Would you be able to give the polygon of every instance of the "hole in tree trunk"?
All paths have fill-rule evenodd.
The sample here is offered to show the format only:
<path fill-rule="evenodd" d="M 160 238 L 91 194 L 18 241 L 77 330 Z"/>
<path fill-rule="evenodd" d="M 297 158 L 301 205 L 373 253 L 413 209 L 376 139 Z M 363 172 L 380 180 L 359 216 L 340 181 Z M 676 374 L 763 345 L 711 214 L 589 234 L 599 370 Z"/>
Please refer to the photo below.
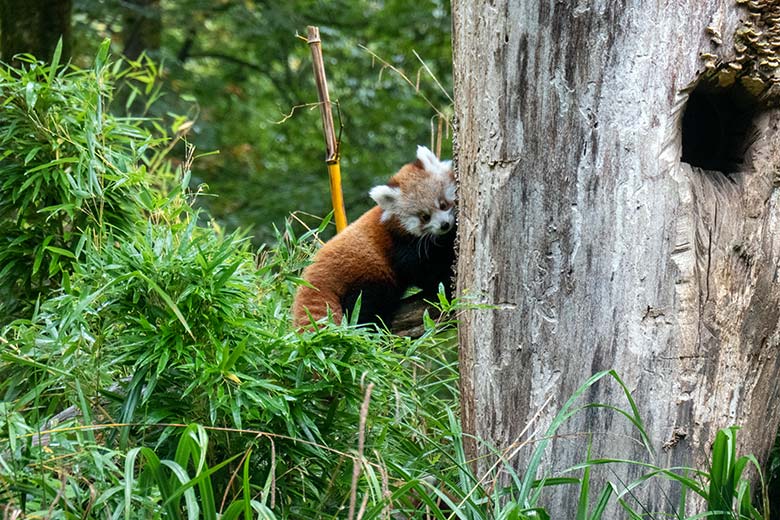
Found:
<path fill-rule="evenodd" d="M 721 172 L 727 174 L 742 170 L 746 150 L 755 139 L 754 120 L 760 109 L 757 99 L 737 81 L 726 87 L 719 86 L 712 80 L 706 79 L 699 82 L 689 96 L 682 119 L 682 161 L 699 168 Z"/>

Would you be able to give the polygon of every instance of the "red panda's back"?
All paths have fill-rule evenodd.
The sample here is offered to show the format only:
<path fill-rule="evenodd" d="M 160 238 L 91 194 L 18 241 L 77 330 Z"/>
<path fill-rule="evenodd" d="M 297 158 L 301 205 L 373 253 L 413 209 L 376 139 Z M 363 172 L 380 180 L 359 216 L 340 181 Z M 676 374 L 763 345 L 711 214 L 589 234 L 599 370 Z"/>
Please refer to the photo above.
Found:
<path fill-rule="evenodd" d="M 390 259 L 391 237 L 385 225 L 380 220 L 382 211 L 378 206 L 367 212 L 343 231 L 325 244 L 315 256 L 312 264 L 304 270 L 303 278 L 315 288 L 301 286 L 297 292 L 293 308 L 294 321 L 297 326 L 304 326 L 310 322 L 306 310 L 316 321 L 326 315 L 329 307 L 335 320 L 339 321 L 344 313 L 340 303 L 345 295 L 362 287 L 376 284 L 392 286 L 396 284 Z"/>

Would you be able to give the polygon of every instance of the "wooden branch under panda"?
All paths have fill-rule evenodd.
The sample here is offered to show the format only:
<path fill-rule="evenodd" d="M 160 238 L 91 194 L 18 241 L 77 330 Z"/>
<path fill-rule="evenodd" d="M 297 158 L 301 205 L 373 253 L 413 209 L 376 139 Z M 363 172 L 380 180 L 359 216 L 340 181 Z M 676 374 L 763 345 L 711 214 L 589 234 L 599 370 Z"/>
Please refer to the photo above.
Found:
<path fill-rule="evenodd" d="M 398 336 L 407 336 L 413 338 L 419 338 L 424 332 L 423 316 L 426 309 L 434 320 L 439 317 L 440 313 L 438 309 L 424 300 L 422 296 L 418 294 L 405 299 L 393 319 L 389 327 L 391 332 Z"/>

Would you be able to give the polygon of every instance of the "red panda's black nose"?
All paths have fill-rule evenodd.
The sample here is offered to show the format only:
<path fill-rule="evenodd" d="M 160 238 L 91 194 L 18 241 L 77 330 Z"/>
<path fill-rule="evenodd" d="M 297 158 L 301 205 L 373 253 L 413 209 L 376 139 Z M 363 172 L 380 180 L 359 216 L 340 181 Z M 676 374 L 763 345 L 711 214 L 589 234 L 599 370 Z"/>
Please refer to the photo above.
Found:
<path fill-rule="evenodd" d="M 440 230 L 443 232 L 445 232 L 449 230 L 451 226 L 452 225 L 448 222 L 442 222 L 440 225 Z"/>

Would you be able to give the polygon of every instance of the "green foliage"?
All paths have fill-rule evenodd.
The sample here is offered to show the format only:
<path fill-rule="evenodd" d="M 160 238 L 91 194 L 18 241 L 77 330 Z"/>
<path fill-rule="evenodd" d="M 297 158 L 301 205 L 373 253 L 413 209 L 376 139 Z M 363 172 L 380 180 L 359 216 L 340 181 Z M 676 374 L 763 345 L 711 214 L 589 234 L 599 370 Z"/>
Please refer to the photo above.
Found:
<path fill-rule="evenodd" d="M 712 450 L 712 461 L 709 474 L 710 480 L 708 493 L 706 497 L 711 519 L 732 519 L 769 520 L 769 508 L 767 490 L 763 478 L 761 466 L 753 455 L 748 455 L 737 458 L 736 454 L 737 444 L 736 438 L 738 428 L 732 427 L 718 431 Z M 760 512 L 753 504 L 754 496 L 751 492 L 750 483 L 745 471 L 752 465 L 757 472 L 761 480 L 761 505 L 764 513 Z"/>
<path fill-rule="evenodd" d="M 203 426 L 187 426 L 182 432 L 173 460 L 160 460 L 152 449 L 144 447 L 134 448 L 128 452 L 125 462 L 124 499 L 124 517 L 152 517 L 161 509 L 171 518 L 184 519 L 181 499 L 185 498 L 187 517 L 191 519 L 200 518 L 208 520 L 239 518 L 242 513 L 245 518 L 252 518 L 253 510 L 267 518 L 274 516 L 264 503 L 252 499 L 248 486 L 249 452 L 243 457 L 242 497 L 227 504 L 225 499 L 220 503 L 215 495 L 211 477 L 215 473 L 239 457 L 234 456 L 210 468 L 207 461 L 208 451 L 208 436 Z M 135 476 L 137 459 L 141 461 L 137 482 Z M 150 503 L 149 497 L 155 498 L 157 503 Z M 144 514 L 139 516 L 139 504 Z"/>
<path fill-rule="evenodd" d="M 329 1 L 299 0 L 292 2 L 185 0 L 160 0 L 162 23 L 161 48 L 148 51 L 163 62 L 166 90 L 173 94 L 163 98 L 154 113 L 187 113 L 196 121 L 193 130 L 201 150 L 217 150 L 221 153 L 203 159 L 193 177 L 194 184 L 206 183 L 210 195 L 197 202 L 228 229 L 242 228 L 250 230 L 256 244 L 273 240 L 273 226 L 282 227 L 284 218 L 295 210 L 323 216 L 331 209 L 319 110 L 309 104 L 317 102 L 309 48 L 296 34 L 306 34 L 306 25 L 320 25 L 331 99 L 338 100 L 343 123 L 342 168 L 346 209 L 351 221 L 371 206 L 367 191 L 413 158 L 417 144 L 430 144 L 437 110 L 447 118 L 452 116 L 451 102 L 415 55 L 415 51 L 446 91 L 451 91 L 450 1 L 446 0 L 402 1 Z M 118 53 L 135 31 L 125 26 L 121 15 L 139 7 L 135 3 L 117 0 L 77 0 L 74 4 L 74 59 L 78 61 L 94 53 L 89 43 L 110 35 Z M 411 85 L 371 56 L 362 44 L 409 77 Z M 442 155 L 450 155 L 450 141 L 445 135 Z"/>
<path fill-rule="evenodd" d="M 107 229 L 130 230 L 147 212 L 154 183 L 160 183 L 169 176 L 168 164 L 159 162 L 159 153 L 149 153 L 168 138 L 164 133 L 147 129 L 143 119 L 113 117 L 108 114 L 108 101 L 115 81 L 120 78 L 133 83 L 150 82 L 153 78 L 129 69 L 122 72 L 111 70 L 106 60 L 108 45 L 107 41 L 101 48 L 93 68 L 86 70 L 58 69 L 56 61 L 51 67 L 38 63 L 30 56 L 20 58 L 23 68 L 0 68 L 0 233 L 0 317 L 26 312 L 28 304 L 58 288 L 62 279 L 81 255 L 87 238 L 101 235 Z"/>
<path fill-rule="evenodd" d="M 605 371 L 596 374 L 580 386 L 558 412 L 545 432 L 534 442 L 525 440 L 503 453 L 489 446 L 482 447 L 492 455 L 488 460 L 495 460 L 484 474 L 476 475 L 471 461 L 466 458 L 465 437 L 455 416 L 450 413 L 441 428 L 447 432 L 448 438 L 438 452 L 447 461 L 446 470 L 437 472 L 435 484 L 412 473 L 404 473 L 406 485 L 396 492 L 398 500 L 403 501 L 403 497 L 419 497 L 431 512 L 432 518 L 451 518 L 449 511 L 453 511 L 454 518 L 473 519 L 491 519 L 542 520 L 551 518 L 542 505 L 545 491 L 560 485 L 580 485 L 581 498 L 576 510 L 576 519 L 597 520 L 601 518 L 610 499 L 615 495 L 613 486 L 609 483 L 599 495 L 594 506 L 589 508 L 590 464 L 586 463 L 563 473 L 583 471 L 583 477 L 551 477 L 543 474 L 542 458 L 549 444 L 569 418 L 585 409 L 601 406 L 593 403 L 578 406 L 581 395 L 602 380 L 611 379 L 621 387 L 629 405 L 628 409 L 613 408 L 614 412 L 624 416 L 635 426 L 646 441 L 646 435 L 635 404 L 623 382 L 614 371 Z M 514 460 L 521 457 L 527 461 L 524 473 L 520 475 L 514 468 Z"/>
<path fill-rule="evenodd" d="M 3 329 L 0 374 L 3 428 L 0 437 L 0 498 L 10 512 L 136 517 L 237 515 L 250 507 L 261 515 L 270 506 L 284 518 L 337 517 L 351 491 L 350 454 L 355 446 L 365 383 L 375 384 L 367 430 L 370 449 L 396 460 L 395 451 L 421 441 L 401 436 L 398 424 L 433 434 L 419 408 L 432 406 L 436 416 L 454 408 L 452 333 L 441 335 L 441 325 L 428 320 L 429 332 L 415 342 L 370 329 L 332 325 L 302 333 L 292 330 L 288 313 L 299 270 L 311 253 L 310 239 L 322 228 L 297 238 L 290 225 L 277 235 L 277 245 L 255 255 L 243 235 L 223 232 L 192 207 L 193 196 L 187 190 L 191 151 L 174 177 L 167 154 L 174 140 L 153 136 L 147 125 L 159 133 L 160 122 L 120 118 L 109 113 L 113 83 L 124 69 L 109 65 L 104 45 L 91 69 L 60 71 L 29 60 L 29 69 L 8 70 L 3 92 L 22 92 L 30 82 L 55 77 L 47 86 L 46 99 L 64 99 L 40 125 L 41 139 L 21 142 L 55 156 L 62 138 L 73 160 L 62 162 L 38 155 L 43 167 L 15 162 L 1 173 L 5 188 L 21 195 L 25 218 L 7 219 L 6 226 L 17 233 L 55 232 L 62 229 L 80 238 L 59 234 L 56 252 L 67 257 L 48 283 L 19 294 L 30 314 L 15 320 Z M 51 172 L 40 180 L 48 195 L 43 208 L 56 206 L 48 220 L 39 220 L 24 185 L 40 171 Z M 37 124 L 42 116 L 28 104 L 12 111 L 6 132 Z M 32 262 L 25 251 L 5 251 L 8 262 Z M 101 144 L 79 146 L 80 131 L 88 134 L 96 127 L 103 130 L 88 141 Z M 14 145 L 9 157 L 37 156 L 9 138 Z M 210 427 L 208 447 L 203 429 L 177 431 L 190 422 Z M 91 103 L 77 103 L 66 96 L 91 93 Z M 216 496 L 243 496 L 218 505 Z M 63 132 L 64 122 L 81 121 L 81 125 Z M 9 103 L 21 103 L 18 96 L 8 96 Z M 258 491 L 267 498 L 253 502 Z"/>

